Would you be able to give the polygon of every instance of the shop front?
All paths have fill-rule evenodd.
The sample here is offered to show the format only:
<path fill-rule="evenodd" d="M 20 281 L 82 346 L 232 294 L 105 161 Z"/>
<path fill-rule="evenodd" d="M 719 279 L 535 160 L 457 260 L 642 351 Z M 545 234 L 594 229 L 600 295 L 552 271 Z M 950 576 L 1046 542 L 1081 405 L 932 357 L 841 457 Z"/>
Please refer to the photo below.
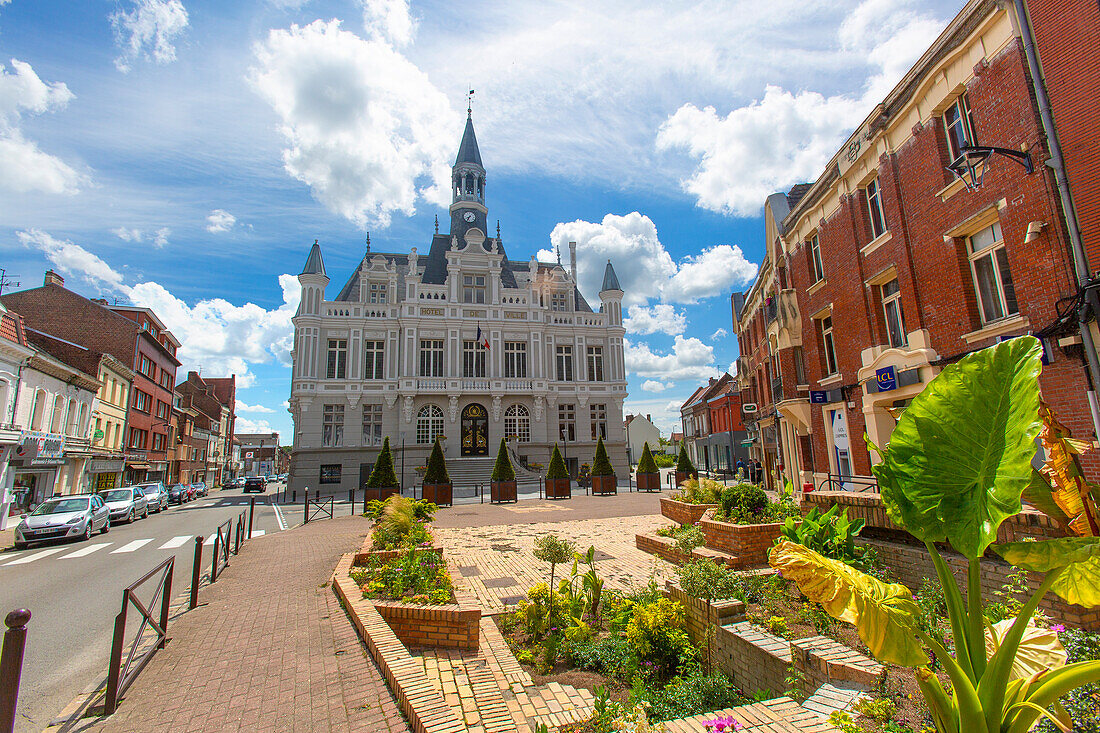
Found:
<path fill-rule="evenodd" d="M 127 453 L 125 459 L 125 466 L 123 474 L 123 485 L 128 486 L 144 482 L 147 480 L 150 469 L 147 454 L 143 453 Z"/>
<path fill-rule="evenodd" d="M 10 458 L 8 470 L 12 472 L 14 479 L 11 492 L 12 498 L 8 511 L 9 515 L 18 515 L 28 512 L 47 498 L 54 494 L 60 468 L 65 462 L 65 436 L 35 431 L 23 431 L 17 445 Z"/>
<path fill-rule="evenodd" d="M 96 492 L 121 487 L 122 479 L 125 468 L 125 459 L 120 457 L 112 457 L 96 456 L 90 461 L 88 470 L 91 475 L 91 489 Z"/>

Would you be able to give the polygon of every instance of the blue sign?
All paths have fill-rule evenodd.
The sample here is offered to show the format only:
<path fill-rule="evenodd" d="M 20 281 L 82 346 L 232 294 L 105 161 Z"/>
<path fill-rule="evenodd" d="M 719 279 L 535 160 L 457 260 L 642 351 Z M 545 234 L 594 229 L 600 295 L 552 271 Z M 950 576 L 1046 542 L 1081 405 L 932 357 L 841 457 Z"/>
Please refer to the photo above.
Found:
<path fill-rule="evenodd" d="M 897 374 L 894 366 L 889 366 L 876 370 L 876 376 L 879 392 L 891 391 L 897 389 Z"/>
<path fill-rule="evenodd" d="M 810 402 L 813 404 L 827 404 L 827 392 L 823 390 L 819 391 L 815 390 L 810 390 Z"/>

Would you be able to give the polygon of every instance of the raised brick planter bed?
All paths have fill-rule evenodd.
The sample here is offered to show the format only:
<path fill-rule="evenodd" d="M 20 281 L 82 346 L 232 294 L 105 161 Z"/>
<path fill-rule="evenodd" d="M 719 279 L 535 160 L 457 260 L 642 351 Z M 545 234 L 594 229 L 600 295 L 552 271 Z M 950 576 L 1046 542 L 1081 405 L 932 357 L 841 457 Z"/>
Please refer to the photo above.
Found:
<path fill-rule="evenodd" d="M 719 521 L 708 517 L 699 521 L 707 546 L 741 558 L 742 563 L 746 566 L 762 565 L 767 563 L 767 554 L 781 532 L 781 524 L 773 523 L 742 525 Z"/>
<path fill-rule="evenodd" d="M 740 559 L 723 552 L 704 547 L 695 548 L 689 558 L 675 548 L 675 542 L 672 538 L 660 536 L 653 533 L 637 533 L 636 538 L 636 547 L 645 552 L 656 555 L 673 564 L 681 565 L 691 560 L 707 559 L 717 563 L 723 564 L 732 569 L 738 568 L 742 565 Z"/>
<path fill-rule="evenodd" d="M 694 524 L 700 521 L 706 512 L 717 507 L 717 504 L 692 504 L 661 496 L 660 501 L 662 515 L 682 525 Z"/>
<path fill-rule="evenodd" d="M 463 608 L 457 604 L 437 605 L 419 605 L 390 601 L 370 600 L 374 607 L 388 624 L 400 641 L 407 647 L 441 648 L 477 651 L 479 643 L 479 632 L 481 613 L 480 608 Z"/>

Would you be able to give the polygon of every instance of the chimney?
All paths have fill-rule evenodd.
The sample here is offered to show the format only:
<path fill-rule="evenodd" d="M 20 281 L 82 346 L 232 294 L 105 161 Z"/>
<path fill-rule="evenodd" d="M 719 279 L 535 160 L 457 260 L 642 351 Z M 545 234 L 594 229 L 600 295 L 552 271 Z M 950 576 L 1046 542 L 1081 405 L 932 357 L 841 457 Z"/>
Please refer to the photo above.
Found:
<path fill-rule="evenodd" d="M 652 422 L 651 418 L 651 414 L 646 414 L 647 421 Z"/>
<path fill-rule="evenodd" d="M 576 261 L 576 241 L 569 241 L 570 259 L 570 272 L 575 284 L 577 280 Z"/>
<path fill-rule="evenodd" d="M 64 278 L 53 270 L 49 268 L 45 273 L 44 282 L 44 286 L 53 284 L 64 287 Z"/>
<path fill-rule="evenodd" d="M 104 298 L 94 298 L 90 301 L 97 304 L 103 306 L 107 306 L 109 305 L 108 301 Z"/>

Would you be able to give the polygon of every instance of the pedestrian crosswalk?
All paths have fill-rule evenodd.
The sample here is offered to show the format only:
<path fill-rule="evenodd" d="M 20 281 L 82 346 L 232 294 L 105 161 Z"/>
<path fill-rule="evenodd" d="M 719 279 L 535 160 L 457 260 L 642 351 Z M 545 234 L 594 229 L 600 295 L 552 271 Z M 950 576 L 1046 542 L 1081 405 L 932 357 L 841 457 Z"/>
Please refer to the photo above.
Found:
<path fill-rule="evenodd" d="M 0 567 L 27 565 L 45 559 L 68 560 L 84 558 L 111 549 L 103 554 L 111 555 L 132 553 L 142 550 L 175 550 L 191 542 L 196 535 L 177 535 L 158 545 L 153 545 L 157 538 L 140 538 L 123 543 L 111 542 L 99 542 L 92 544 L 83 544 L 76 548 L 71 545 L 34 549 L 12 555 L 0 554 Z M 216 537 L 216 533 L 205 539 L 203 545 L 208 546 L 213 545 Z M 265 530 L 253 529 L 252 538 L 265 535 Z"/>

